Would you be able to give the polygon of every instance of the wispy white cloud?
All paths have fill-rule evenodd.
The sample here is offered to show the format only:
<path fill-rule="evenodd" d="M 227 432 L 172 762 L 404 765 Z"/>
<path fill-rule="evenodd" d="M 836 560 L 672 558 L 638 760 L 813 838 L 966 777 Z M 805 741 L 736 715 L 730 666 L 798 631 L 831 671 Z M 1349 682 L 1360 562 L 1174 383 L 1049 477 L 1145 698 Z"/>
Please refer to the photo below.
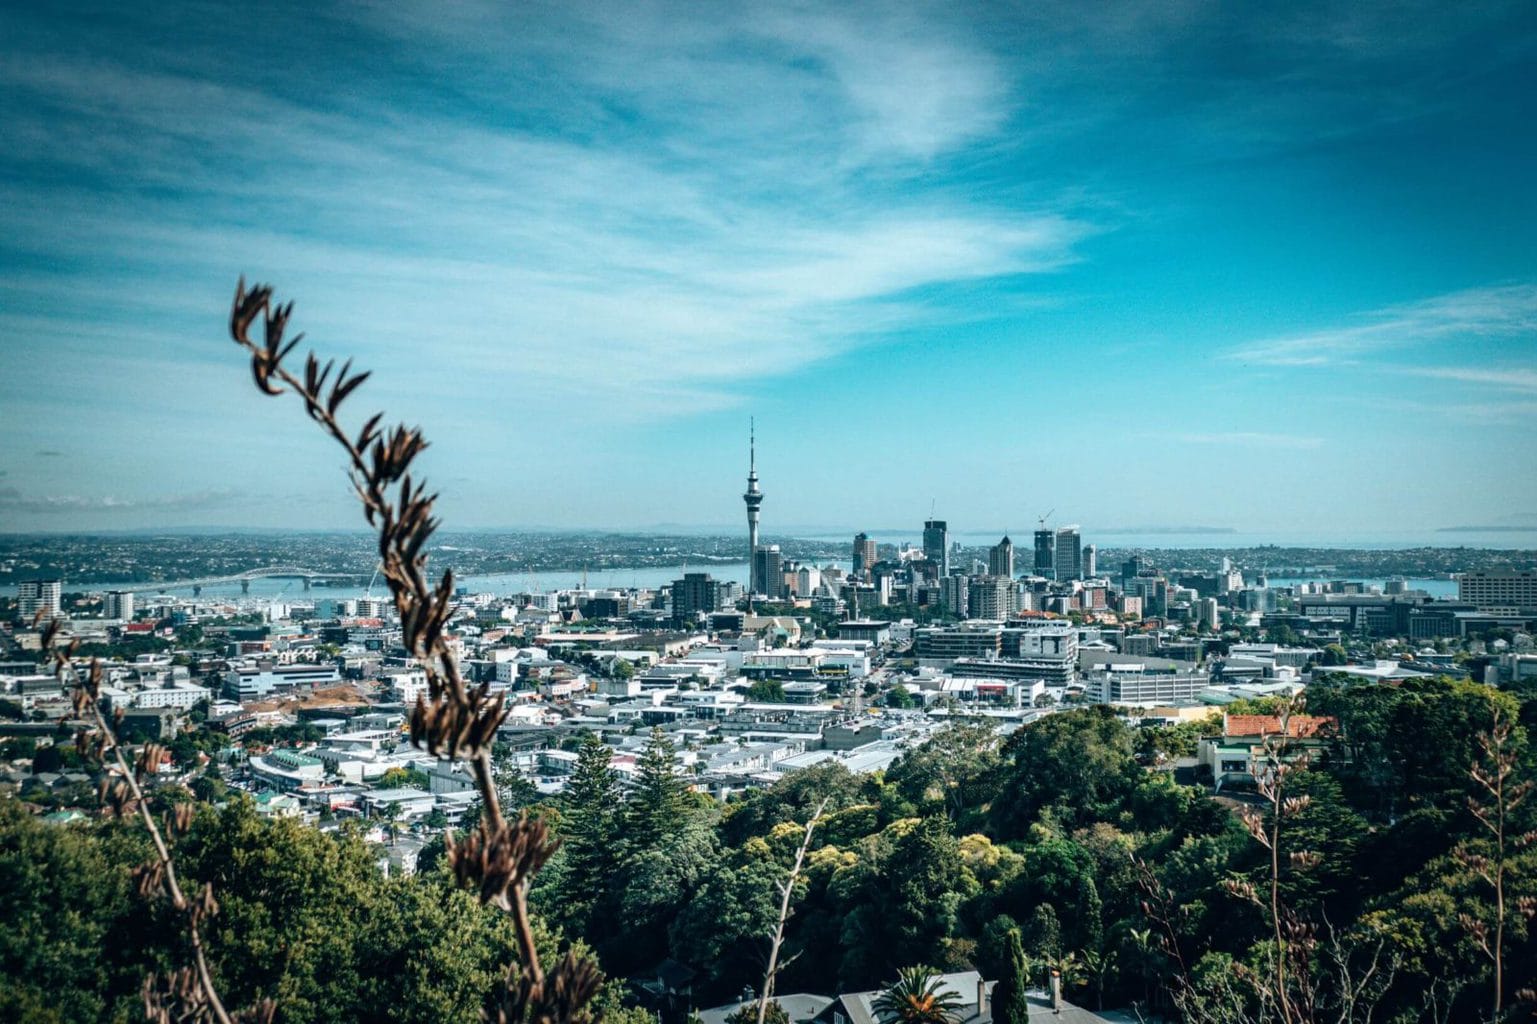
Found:
<path fill-rule="evenodd" d="M 489 9 L 392 8 L 372 15 L 392 30 L 432 32 L 470 48 L 507 46 L 562 64 L 577 95 L 561 97 L 571 129 L 557 135 L 416 110 L 311 106 L 205 76 L 97 62 L 0 58 L 0 83 L 44 98 L 47 116 L 13 118 L 28 158 L 111 176 L 134 197 L 0 187 L 13 236 L 45 239 L 54 256 L 122 266 L 126 305 L 182 319 L 202 298 L 212 268 L 269 268 L 280 281 L 324 282 L 325 298 L 300 304 L 312 337 L 355 336 L 360 312 L 390 311 L 369 324 L 369 358 L 383 380 L 393 371 L 388 355 L 414 356 L 430 344 L 438 367 L 478 361 L 515 367 L 528 401 L 548 410 L 623 387 L 618 415 L 641 419 L 725 407 L 756 376 L 786 374 L 870 342 L 886 329 L 976 317 L 976 309 L 913 300 L 917 290 L 1055 270 L 1076 260 L 1076 244 L 1094 229 L 1065 209 L 1024 210 L 924 186 L 921 164 L 999 127 L 1009 103 L 997 60 L 984 50 L 898 15 L 870 19 L 813 10 L 746 14 L 721 26 L 637 12 L 592 19 L 577 55 L 570 41 L 513 23 Z M 595 100 L 628 97 L 647 115 L 646 130 L 583 136 L 579 122 L 612 117 Z M 59 299 L 74 286 L 67 276 L 0 273 L 0 287 Z M 505 398 L 499 382 L 459 379 L 463 404 L 495 404 Z"/>
<path fill-rule="evenodd" d="M 1219 432 L 1215 433 L 1186 433 L 1173 436 L 1175 440 L 1186 444 L 1216 445 L 1257 448 L 1294 449 L 1318 449 L 1325 443 L 1325 439 L 1320 437 L 1258 432 Z"/>
<path fill-rule="evenodd" d="M 1320 366 L 1352 363 L 1376 352 L 1458 340 L 1517 336 L 1537 331 L 1537 284 L 1514 284 L 1466 290 L 1363 314 L 1359 323 L 1307 333 L 1263 340 L 1239 346 L 1226 353 L 1227 359 L 1255 365 L 1280 366 Z"/>
<path fill-rule="evenodd" d="M 1525 424 L 1537 417 L 1537 400 L 1515 401 L 1496 400 L 1464 403 L 1416 405 L 1417 410 L 1471 423 L 1483 425 Z"/>
<path fill-rule="evenodd" d="M 1402 372 L 1418 376 L 1487 386 L 1502 390 L 1533 394 L 1537 394 L 1537 370 L 1529 367 L 1500 368 L 1438 366 L 1434 367 L 1404 367 Z"/>
<path fill-rule="evenodd" d="M 1011 105 L 1009 74 L 1001 57 L 971 35 L 965 19 L 941 17 L 923 5 L 777 3 L 716 8 L 707 19 L 691 9 L 666 3 L 530 5 L 524 17 L 510 17 L 505 4 L 470 2 L 452 5 L 406 1 L 365 9 L 360 17 L 398 42 L 431 39 L 453 52 L 500 61 L 510 52 L 562 69 L 558 83 L 543 80 L 544 91 L 554 85 L 565 113 L 582 104 L 588 117 L 604 120 L 619 98 L 657 128 L 687 126 L 687 132 L 664 132 L 660 145 L 679 153 L 723 151 L 722 143 L 734 142 L 741 150 L 730 163 L 763 168 L 771 164 L 794 181 L 805 181 L 812 165 L 779 159 L 799 148 L 833 156 L 821 170 L 839 171 L 899 160 L 927 160 L 988 135 L 1008 117 Z"/>

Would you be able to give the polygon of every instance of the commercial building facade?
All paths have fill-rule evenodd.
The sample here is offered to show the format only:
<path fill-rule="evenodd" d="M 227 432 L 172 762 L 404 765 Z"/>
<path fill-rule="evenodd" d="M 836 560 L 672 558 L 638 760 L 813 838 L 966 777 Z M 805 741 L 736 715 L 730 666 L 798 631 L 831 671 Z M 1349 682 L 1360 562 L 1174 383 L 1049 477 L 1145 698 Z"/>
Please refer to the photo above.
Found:
<path fill-rule="evenodd" d="M 1478 610 L 1537 608 L 1537 570 L 1518 571 L 1484 571 L 1463 573 L 1458 576 L 1458 600 L 1474 605 Z"/>

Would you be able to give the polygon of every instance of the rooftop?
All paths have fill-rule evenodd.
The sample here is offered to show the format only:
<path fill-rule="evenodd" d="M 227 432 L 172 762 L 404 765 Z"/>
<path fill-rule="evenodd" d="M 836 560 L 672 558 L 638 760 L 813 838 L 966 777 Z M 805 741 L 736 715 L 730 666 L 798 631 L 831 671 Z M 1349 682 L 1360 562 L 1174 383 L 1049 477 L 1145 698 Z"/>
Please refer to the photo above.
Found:
<path fill-rule="evenodd" d="M 1231 737 L 1251 737 L 1281 735 L 1282 729 L 1280 716 L 1268 715 L 1224 715 L 1224 735 Z M 1293 738 L 1308 738 L 1324 734 L 1334 726 L 1335 720 L 1331 717 L 1296 715 L 1289 717 L 1286 734 Z"/>

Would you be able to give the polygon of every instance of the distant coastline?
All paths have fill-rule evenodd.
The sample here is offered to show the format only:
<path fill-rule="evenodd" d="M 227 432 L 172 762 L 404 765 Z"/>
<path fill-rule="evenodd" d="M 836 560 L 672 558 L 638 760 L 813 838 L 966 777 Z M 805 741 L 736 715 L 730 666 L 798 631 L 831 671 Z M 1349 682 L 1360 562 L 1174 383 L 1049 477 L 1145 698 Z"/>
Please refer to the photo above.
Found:
<path fill-rule="evenodd" d="M 10 593 L 20 580 L 57 577 L 73 587 L 152 583 L 165 585 L 230 578 L 265 567 L 294 566 L 322 575 L 368 578 L 377 563 L 377 549 L 366 534 L 297 532 L 134 536 L 122 535 L 0 535 L 0 594 Z M 1100 572 L 1115 575 L 1132 556 L 1169 573 L 1213 571 L 1226 560 L 1250 574 L 1327 579 L 1450 579 L 1454 573 L 1537 568 L 1537 544 L 1520 548 L 1479 544 L 1376 543 L 1277 543 L 1224 528 L 1162 527 L 1128 533 L 1084 530 L 1083 541 L 1097 544 Z M 648 570 L 722 572 L 727 566 L 746 565 L 744 534 L 696 535 L 584 532 L 444 531 L 430 548 L 433 569 L 452 568 L 458 577 L 527 576 L 531 584 L 541 574 L 570 573 L 596 580 Z M 762 542 L 779 545 L 785 558 L 817 566 L 850 564 L 850 534 L 818 537 L 776 532 L 766 533 Z M 999 534 L 960 530 L 949 535 L 960 551 L 954 564 L 984 563 Z M 910 533 L 885 535 L 870 530 L 871 538 L 889 546 L 912 542 Z M 1028 545 L 1015 545 L 1028 562 Z M 1490 537 L 1510 536 L 1510 529 Z"/>

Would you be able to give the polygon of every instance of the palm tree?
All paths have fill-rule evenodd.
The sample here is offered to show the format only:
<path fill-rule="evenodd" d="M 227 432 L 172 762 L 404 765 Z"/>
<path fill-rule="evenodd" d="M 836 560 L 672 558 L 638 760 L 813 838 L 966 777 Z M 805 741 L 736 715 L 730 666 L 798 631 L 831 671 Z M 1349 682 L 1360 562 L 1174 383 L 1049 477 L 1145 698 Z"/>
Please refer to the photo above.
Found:
<path fill-rule="evenodd" d="M 384 825 L 384 829 L 388 836 L 392 847 L 396 845 L 396 841 L 400 824 L 401 809 L 399 803 L 391 802 L 382 807 L 379 813 Z"/>
<path fill-rule="evenodd" d="M 927 966 L 919 965 L 900 970 L 896 981 L 872 1001 L 872 1007 L 882 1019 L 900 1024 L 954 1024 L 959 1018 L 957 1011 L 961 1004 L 961 996 L 952 990 L 943 989 L 939 974 Z"/>
<path fill-rule="evenodd" d="M 1099 951 L 1090 949 L 1082 953 L 1082 972 L 1084 976 L 1084 982 L 1092 988 L 1096 996 L 1096 1009 L 1103 1010 L 1104 991 L 1111 977 L 1117 973 L 1119 957 L 1114 949 Z"/>

